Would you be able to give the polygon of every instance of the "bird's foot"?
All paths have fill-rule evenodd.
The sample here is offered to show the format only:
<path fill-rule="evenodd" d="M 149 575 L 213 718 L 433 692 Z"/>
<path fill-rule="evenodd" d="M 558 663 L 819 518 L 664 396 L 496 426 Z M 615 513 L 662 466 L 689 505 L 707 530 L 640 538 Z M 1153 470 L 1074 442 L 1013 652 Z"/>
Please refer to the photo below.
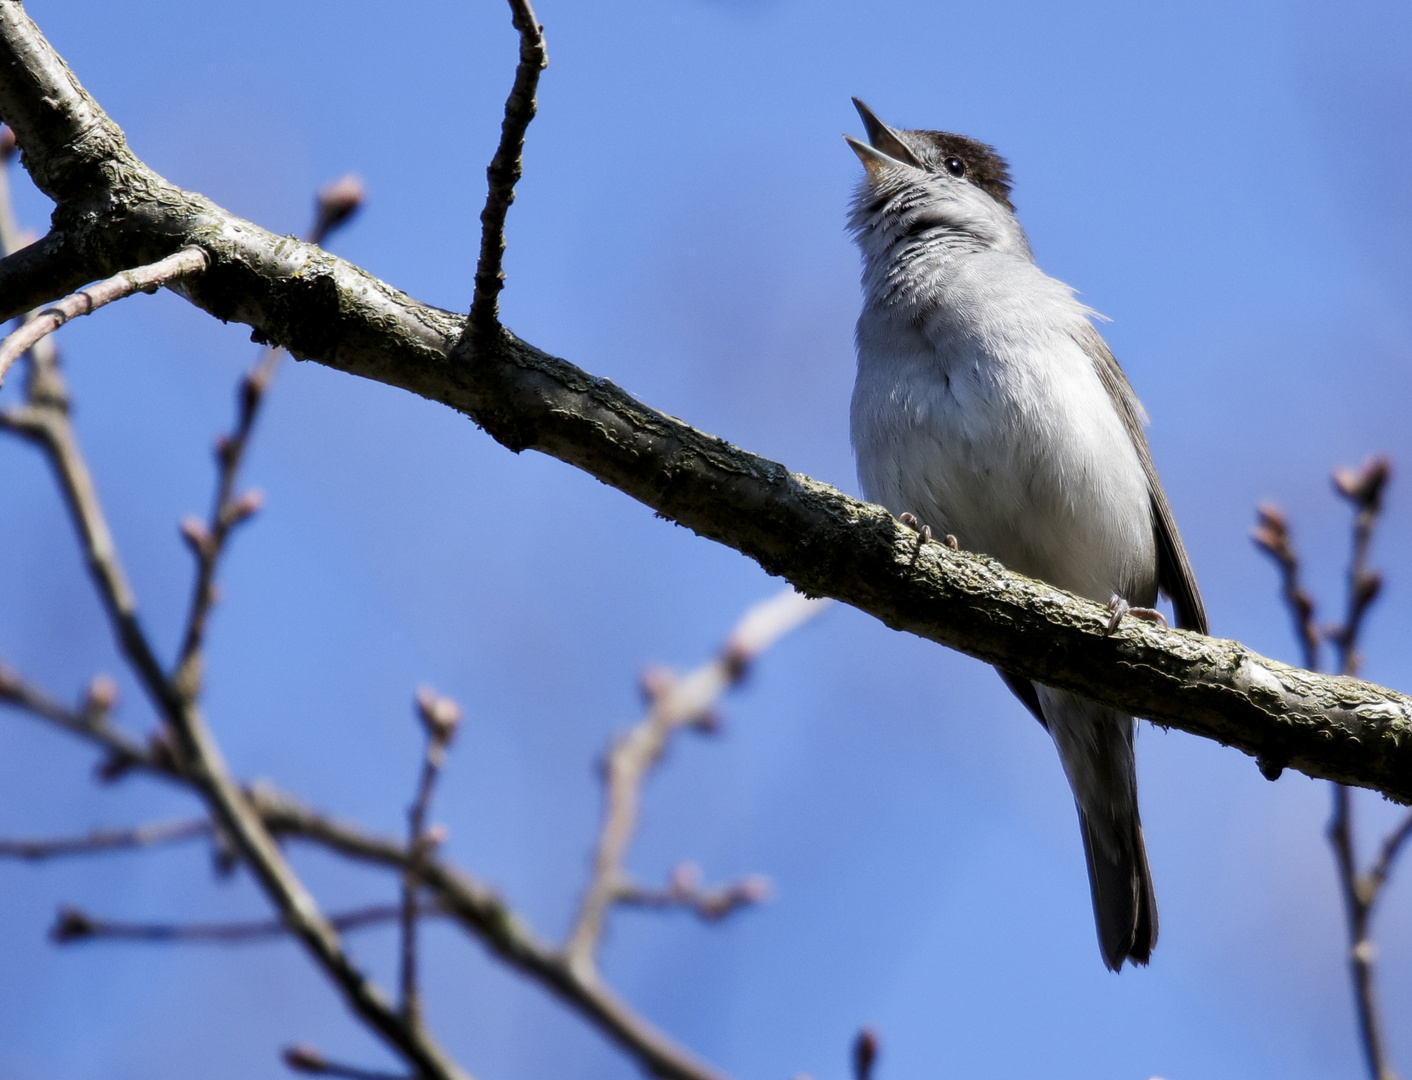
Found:
<path fill-rule="evenodd" d="M 931 542 L 932 538 L 932 531 L 929 525 L 922 524 L 916 516 L 909 512 L 905 512 L 900 515 L 899 519 L 902 523 L 918 532 L 920 539 L 918 545 Z"/>
<path fill-rule="evenodd" d="M 1117 629 L 1126 614 L 1143 620 L 1160 624 L 1165 628 L 1168 624 L 1161 612 L 1153 608 L 1137 607 L 1132 607 L 1126 599 L 1114 594 L 1111 598 L 1107 606 L 1110 616 L 1106 633 L 1111 634 Z"/>

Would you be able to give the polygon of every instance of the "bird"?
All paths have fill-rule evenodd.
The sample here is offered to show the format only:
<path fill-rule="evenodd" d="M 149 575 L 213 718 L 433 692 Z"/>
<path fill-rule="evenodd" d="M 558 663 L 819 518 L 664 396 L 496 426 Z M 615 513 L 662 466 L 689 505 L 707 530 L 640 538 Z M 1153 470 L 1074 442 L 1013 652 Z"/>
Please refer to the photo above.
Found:
<path fill-rule="evenodd" d="M 1074 289 L 1039 270 L 1012 201 L 1010 168 L 991 146 L 951 132 L 891 128 L 855 97 L 868 141 L 844 136 L 864 167 L 847 222 L 861 253 L 863 302 L 855 333 L 857 370 L 850 411 L 851 436 L 862 493 L 929 537 L 933 532 L 955 547 L 992 556 L 1009 569 L 1108 605 L 1115 625 L 1125 614 L 1162 619 L 1153 608 L 1160 592 L 1169 597 L 1179 627 L 1207 633 L 1205 608 L 1144 434 L 1146 413 L 1093 321 L 1100 316 L 1077 299 Z M 1046 729 L 1057 749 L 1078 810 L 1100 952 L 1108 970 L 1148 963 L 1158 936 L 1158 915 L 1137 801 L 1133 718 L 1100 703 L 999 670 L 1004 682 Z"/>

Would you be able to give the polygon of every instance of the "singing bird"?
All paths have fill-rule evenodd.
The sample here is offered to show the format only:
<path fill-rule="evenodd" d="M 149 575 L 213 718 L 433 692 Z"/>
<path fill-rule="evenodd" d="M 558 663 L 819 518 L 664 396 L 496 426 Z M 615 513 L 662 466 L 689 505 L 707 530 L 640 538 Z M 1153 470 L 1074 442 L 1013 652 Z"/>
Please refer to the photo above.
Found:
<path fill-rule="evenodd" d="M 856 329 L 857 373 L 851 407 L 851 434 L 863 493 L 918 528 L 955 537 L 958 547 L 996 557 L 1008 568 L 1113 607 L 1115 619 L 1130 611 L 1150 617 L 1160 589 L 1171 599 L 1179 626 L 1206 633 L 1204 606 L 1142 430 L 1146 415 L 1116 360 L 1071 288 L 1039 270 L 1012 203 L 1008 166 L 991 147 L 959 135 L 937 131 L 892 129 L 855 98 L 869 142 L 845 137 L 866 170 L 851 207 L 850 228 L 861 251 L 863 305 Z M 1056 690 L 1000 670 L 1003 680 L 1050 733 L 1077 803 L 1102 959 L 1109 969 L 1148 962 L 1158 935 L 1158 917 L 1138 809 L 1132 717 L 1069 692 Z"/>

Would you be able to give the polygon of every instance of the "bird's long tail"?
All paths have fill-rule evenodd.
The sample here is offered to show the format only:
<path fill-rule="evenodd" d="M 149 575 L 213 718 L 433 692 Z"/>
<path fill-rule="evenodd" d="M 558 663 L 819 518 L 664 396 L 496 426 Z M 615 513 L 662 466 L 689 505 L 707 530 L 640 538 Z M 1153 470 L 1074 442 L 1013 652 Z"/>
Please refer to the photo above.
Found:
<path fill-rule="evenodd" d="M 1046 724 L 1058 749 L 1078 807 L 1100 948 L 1106 967 L 1117 972 L 1125 961 L 1146 965 L 1158 938 L 1158 917 L 1137 802 L 1132 718 L 1067 692 L 1035 686 Z"/>

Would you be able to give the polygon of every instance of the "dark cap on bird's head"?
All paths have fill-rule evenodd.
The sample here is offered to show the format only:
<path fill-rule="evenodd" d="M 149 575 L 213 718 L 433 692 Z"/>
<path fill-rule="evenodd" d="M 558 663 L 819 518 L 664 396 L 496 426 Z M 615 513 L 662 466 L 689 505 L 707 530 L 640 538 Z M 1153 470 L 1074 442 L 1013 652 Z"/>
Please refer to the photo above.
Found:
<path fill-rule="evenodd" d="M 990 146 L 954 133 L 926 130 L 898 130 L 885 125 L 860 99 L 852 98 L 867 131 L 869 143 L 865 144 L 849 136 L 844 136 L 862 162 L 870 177 L 876 179 L 890 166 L 905 165 L 935 173 L 944 173 L 974 183 L 1012 213 L 1014 208 L 1010 200 L 1011 180 L 1007 164 Z"/>

